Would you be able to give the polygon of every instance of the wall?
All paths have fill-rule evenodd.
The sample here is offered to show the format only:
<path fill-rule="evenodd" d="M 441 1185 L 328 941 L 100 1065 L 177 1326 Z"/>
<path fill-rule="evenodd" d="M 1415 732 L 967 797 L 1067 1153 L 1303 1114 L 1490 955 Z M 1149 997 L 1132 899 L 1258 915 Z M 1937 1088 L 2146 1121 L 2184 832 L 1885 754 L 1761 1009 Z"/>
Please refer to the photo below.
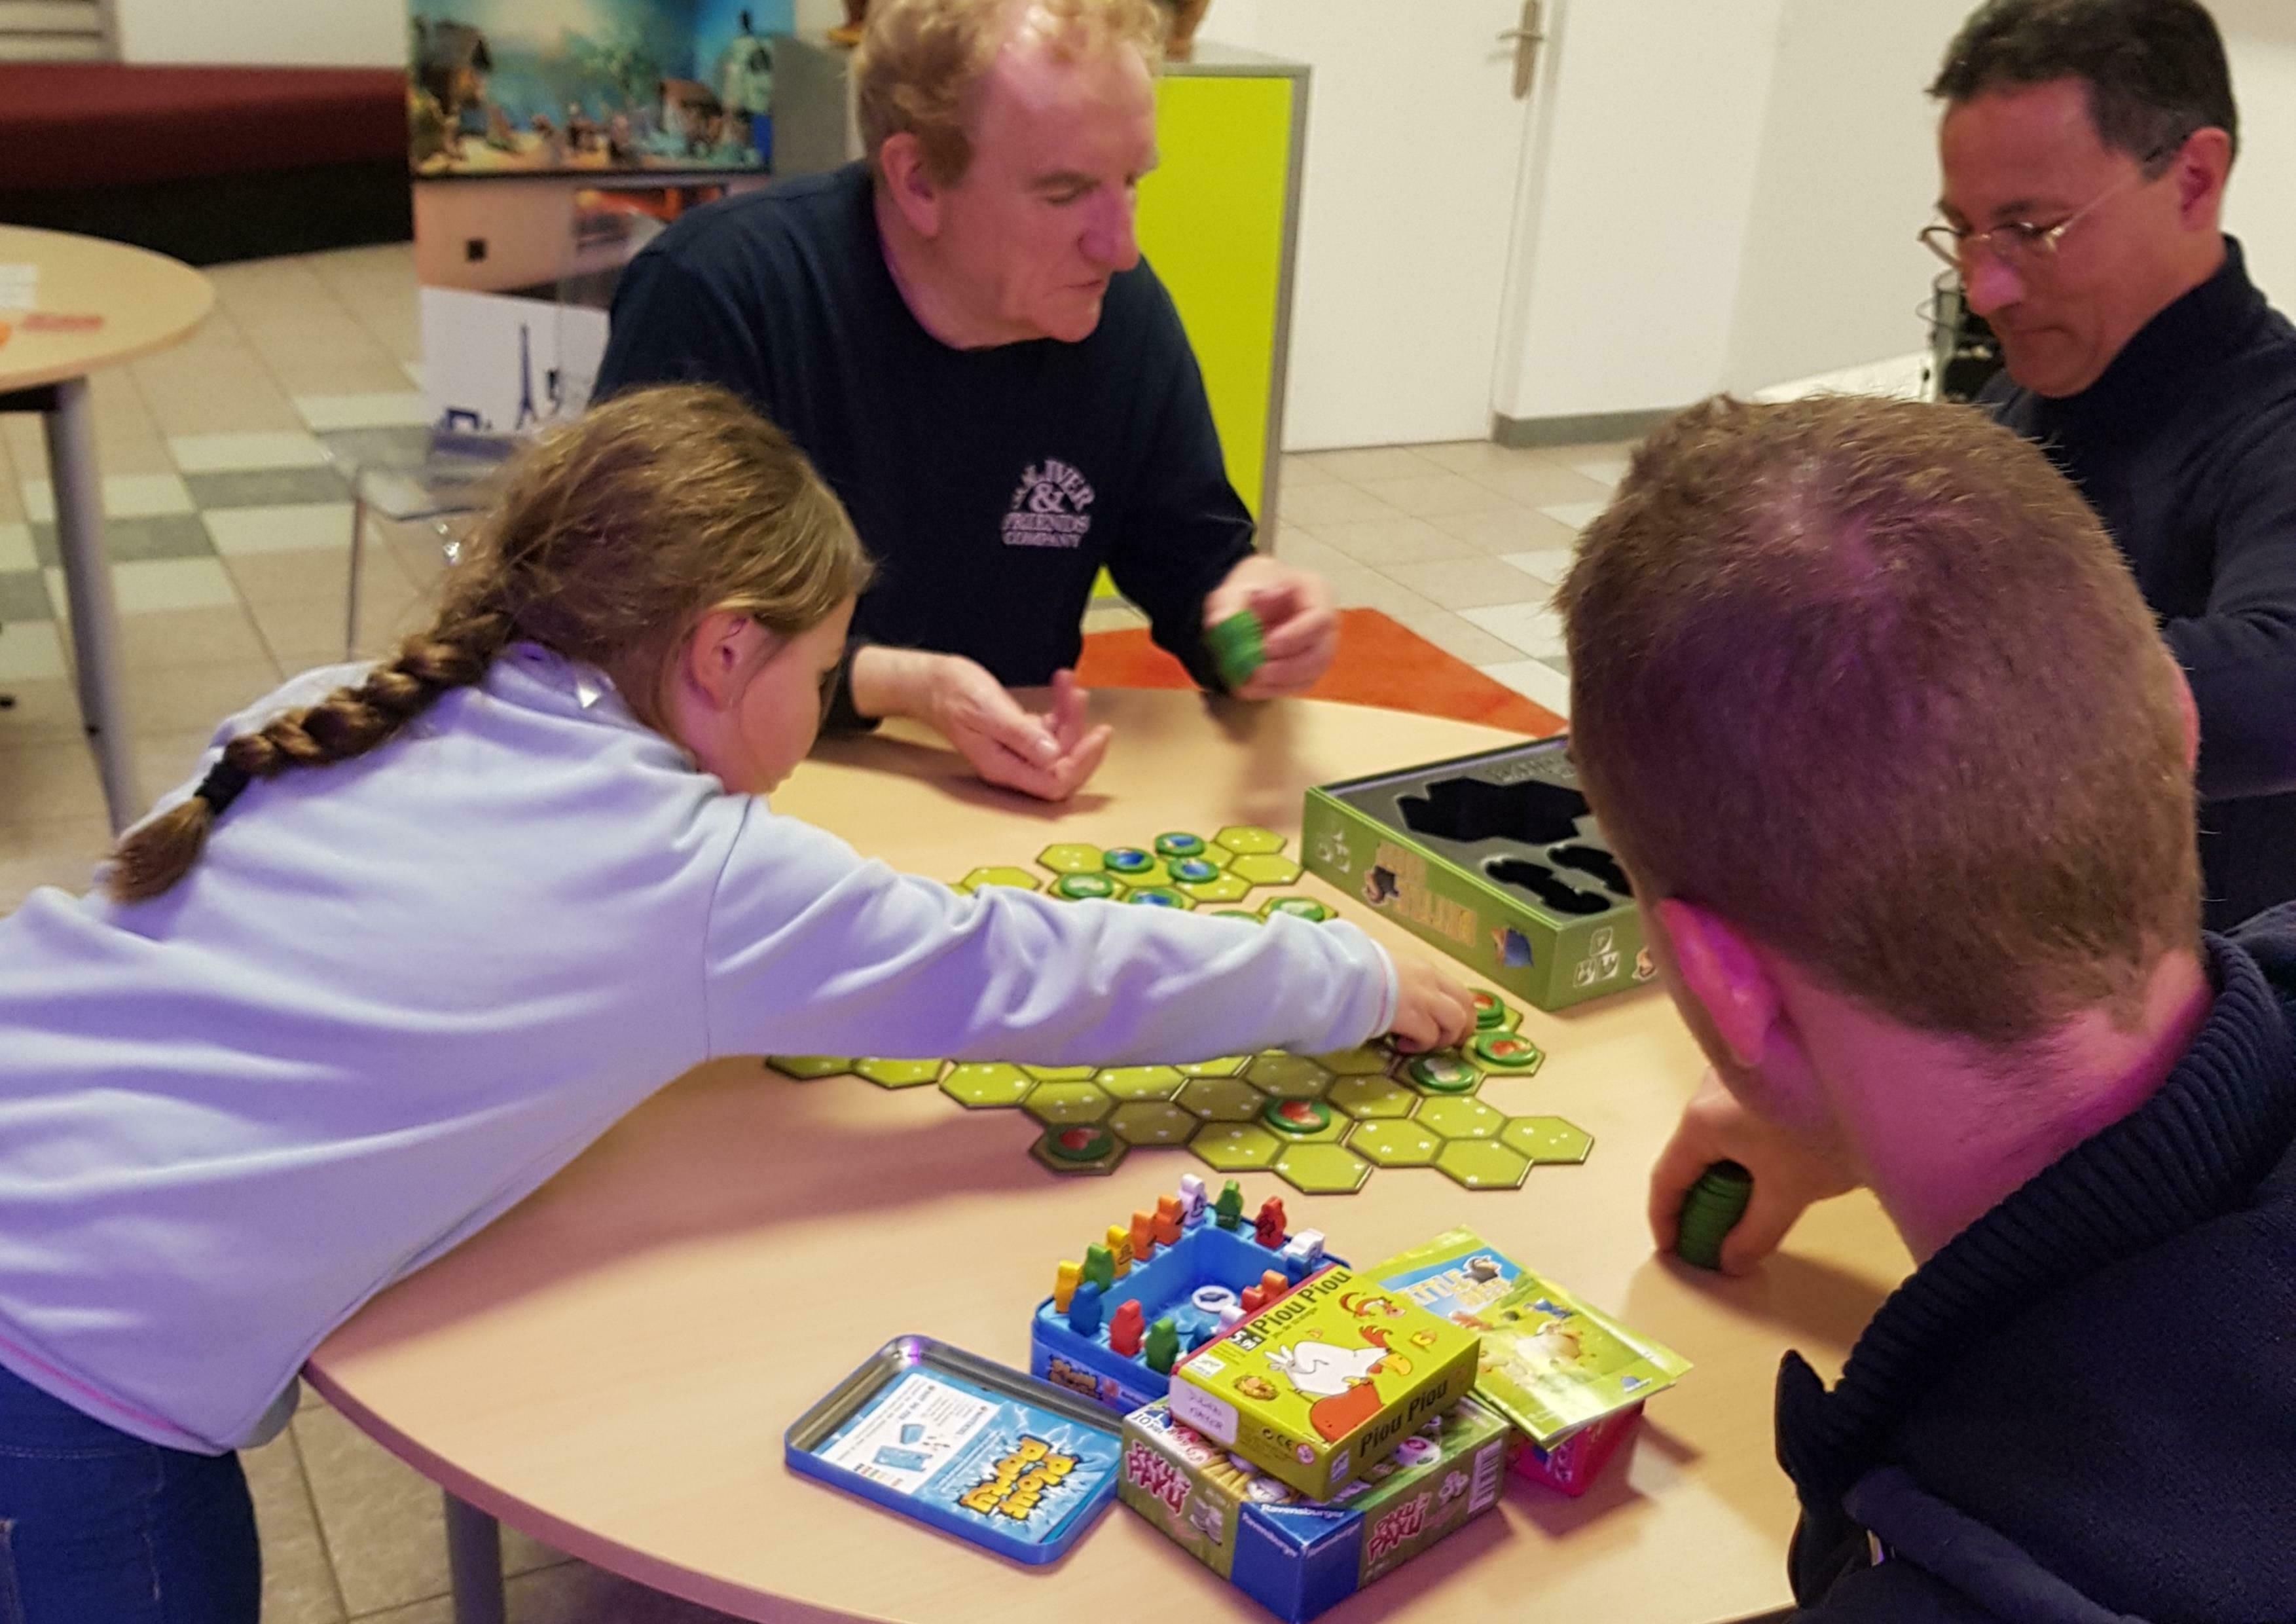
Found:
<path fill-rule="evenodd" d="M 2211 0 L 2211 8 L 2226 35 L 2243 123 L 2242 153 L 2233 174 L 2226 216 L 2227 227 L 2241 236 L 2253 278 L 2284 312 L 2296 310 L 2296 8 L 2284 0 Z"/>
<path fill-rule="evenodd" d="M 1517 234 L 1513 315 L 1494 381 L 1494 409 L 1513 419 L 1588 415 L 1677 405 L 1711 391 L 1726 368 L 1784 0 L 1552 0 L 1543 150 L 1531 154 Z"/>
<path fill-rule="evenodd" d="M 132 62 L 396 66 L 404 63 L 407 25 L 402 0 L 113 0 L 122 60 Z"/>
<path fill-rule="evenodd" d="M 1917 310 L 1931 278 L 1945 268 L 1915 240 L 1936 198 L 1935 109 L 1923 92 L 1971 0 L 1892 0 L 1889 5 L 1844 6 L 1840 0 L 1786 0 L 1726 362 L 1718 383 L 1742 391 L 1927 348 L 1930 330 Z"/>

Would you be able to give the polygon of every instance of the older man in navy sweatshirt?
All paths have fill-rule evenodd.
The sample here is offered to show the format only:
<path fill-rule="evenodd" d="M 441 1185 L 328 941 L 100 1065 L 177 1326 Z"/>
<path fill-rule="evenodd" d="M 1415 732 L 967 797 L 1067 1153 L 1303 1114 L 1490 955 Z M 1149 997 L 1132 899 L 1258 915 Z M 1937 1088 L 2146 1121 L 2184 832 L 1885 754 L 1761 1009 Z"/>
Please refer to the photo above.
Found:
<path fill-rule="evenodd" d="M 2200 714 L 2202 850 L 2208 922 L 2219 930 L 2296 895 L 2296 331 L 2248 280 L 2239 244 L 2223 234 L 2219 219 L 2239 128 L 2225 52 L 2216 25 L 2198 0 L 1991 0 L 1965 22 L 1931 90 L 1947 105 L 1940 129 L 1942 220 L 1924 239 L 1963 275 L 1971 307 L 1997 336 L 2007 374 L 1984 398 L 2002 422 L 2039 444 L 2095 508 L 2128 559 L 2189 680 Z M 2046 645 L 2054 629 L 2046 620 L 2022 634 Z"/>
<path fill-rule="evenodd" d="M 2296 1619 L 2296 907 L 2267 912 L 2231 937 L 2202 933 L 2189 707 L 2179 667 L 2093 512 L 2033 447 L 1971 410 L 1838 397 L 1784 406 L 1696 407 L 1645 443 L 1611 508 L 1588 529 L 1562 597 L 1572 668 L 1574 749 L 1586 793 L 1634 881 L 1660 974 L 1716 1070 L 1696 1111 L 1726 1111 L 1784 1152 L 1748 1151 L 1759 1183 L 1789 1161 L 1871 1187 L 1918 1265 L 1872 1320 L 1831 1391 L 1793 1355 L 1778 1383 L 1777 1448 L 1803 1506 L 1790 1572 L 1809 1624 L 2053 1624 Z"/>

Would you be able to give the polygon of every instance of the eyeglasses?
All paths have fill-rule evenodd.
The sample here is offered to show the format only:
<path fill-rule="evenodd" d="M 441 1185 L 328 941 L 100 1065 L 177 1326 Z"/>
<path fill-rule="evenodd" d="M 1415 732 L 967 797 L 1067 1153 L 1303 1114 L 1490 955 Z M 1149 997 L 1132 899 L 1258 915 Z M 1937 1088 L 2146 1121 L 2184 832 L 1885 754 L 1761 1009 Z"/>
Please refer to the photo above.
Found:
<path fill-rule="evenodd" d="M 2156 160 L 2174 151 L 2173 147 L 2142 162 L 2136 174 L 2118 183 L 2054 226 L 2043 226 L 2028 222 L 2010 222 L 1982 232 L 1942 222 L 1933 224 L 1917 234 L 1919 241 L 1947 265 L 1965 274 L 1979 246 L 2013 271 L 2026 272 L 2054 258 L 2063 238 L 2074 226 L 2111 199 L 2159 178 L 2153 168 Z"/>

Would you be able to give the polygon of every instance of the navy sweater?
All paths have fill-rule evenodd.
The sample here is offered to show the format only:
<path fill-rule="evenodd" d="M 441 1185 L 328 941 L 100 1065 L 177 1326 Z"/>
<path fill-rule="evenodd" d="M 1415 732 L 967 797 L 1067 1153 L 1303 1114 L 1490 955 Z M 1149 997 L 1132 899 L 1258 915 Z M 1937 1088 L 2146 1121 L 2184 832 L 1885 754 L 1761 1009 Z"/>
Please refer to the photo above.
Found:
<path fill-rule="evenodd" d="M 1792 1577 L 1808 1624 L 1863 1620 L 2109 1624 L 2134 1620 L 2236 1624 L 2296 1619 L 2296 906 L 2254 920 L 2235 939 L 2209 938 L 2216 1004 L 2194 1045 L 2150 1102 L 2065 1155 L 1972 1225 L 1918 1269 L 1877 1312 L 1830 1393 L 1798 1355 L 1785 1359 L 1778 1388 L 1777 1448 L 1803 1505 Z M 1869 1532 L 1887 1554 L 1870 1562 Z"/>
<path fill-rule="evenodd" d="M 2202 854 L 2210 928 L 2221 930 L 2296 896 L 2296 331 L 2248 280 L 2239 243 L 2228 239 L 2226 262 L 2215 276 L 2162 311 L 2128 343 L 2090 390 L 2063 399 L 2046 399 L 1997 380 L 1986 397 L 2002 422 L 2036 442 L 2081 489 L 2120 547 L 2192 685 L 2201 720 Z"/>
<path fill-rule="evenodd" d="M 787 431 L 836 489 L 880 570 L 853 619 L 853 646 L 868 641 L 970 656 L 1008 685 L 1042 685 L 1081 653 L 1081 618 L 1102 566 L 1150 618 L 1152 636 L 1208 687 L 1217 680 L 1201 634 L 1203 599 L 1251 548 L 1252 521 L 1228 480 L 1200 372 L 1170 298 L 1145 262 L 1111 280 L 1096 331 L 1078 344 L 1045 340 L 965 351 L 942 345 L 916 322 L 886 267 L 864 164 L 714 203 L 686 216 L 639 254 L 619 283 L 597 393 L 658 381 L 717 381 L 745 397 Z M 832 700 L 832 726 L 859 725 L 841 681 Z"/>

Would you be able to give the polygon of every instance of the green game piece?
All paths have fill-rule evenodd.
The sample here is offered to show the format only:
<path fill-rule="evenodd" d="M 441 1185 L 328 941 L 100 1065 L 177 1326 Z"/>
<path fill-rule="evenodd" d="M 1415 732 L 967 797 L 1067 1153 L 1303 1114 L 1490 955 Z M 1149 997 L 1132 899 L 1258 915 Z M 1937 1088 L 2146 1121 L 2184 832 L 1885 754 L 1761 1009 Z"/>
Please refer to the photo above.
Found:
<path fill-rule="evenodd" d="M 1478 1028 L 1484 1030 L 1496 1029 L 1504 1026 L 1508 1013 L 1505 1005 L 1496 996 L 1484 989 L 1473 989 L 1471 996 L 1475 1011 Z"/>
<path fill-rule="evenodd" d="M 1750 1203 L 1753 1185 L 1751 1175 L 1741 1164 L 1726 1161 L 1710 1165 L 1686 1193 L 1679 1218 L 1677 1254 L 1702 1269 L 1719 1269 L 1721 1244 Z"/>
<path fill-rule="evenodd" d="M 1178 1353 L 1178 1340 L 1175 1320 L 1169 1316 L 1158 1318 L 1149 1329 L 1144 1349 L 1144 1357 L 1150 1368 L 1160 1374 L 1168 1374 L 1177 1360 Z"/>
<path fill-rule="evenodd" d="M 1104 1291 L 1111 1288 L 1115 1278 L 1112 1253 L 1105 1243 L 1095 1243 L 1088 1245 L 1079 1280 L 1095 1283 Z"/>
<path fill-rule="evenodd" d="M 1259 915 L 1248 911 L 1237 909 L 1223 909 L 1216 911 L 1215 917 L 1240 918 L 1256 923 L 1263 923 Z"/>
<path fill-rule="evenodd" d="M 1141 886 L 1129 890 L 1125 899 L 1128 903 L 1185 910 L 1193 905 L 1185 895 L 1169 887 L 1159 886 Z"/>
<path fill-rule="evenodd" d="M 1410 1079 L 1423 1088 L 1437 1093 L 1461 1094 L 1472 1092 L 1479 1082 L 1479 1072 L 1454 1052 L 1439 1052 L 1415 1056 L 1408 1063 L 1406 1070 Z"/>
<path fill-rule="evenodd" d="M 1062 874 L 1054 882 L 1053 890 L 1056 896 L 1069 899 L 1110 898 L 1117 892 L 1117 883 L 1103 873 L 1070 873 Z"/>
<path fill-rule="evenodd" d="M 1118 848 L 1106 850 L 1103 856 L 1103 865 L 1110 871 L 1119 874 L 1136 874 L 1144 872 L 1154 866 L 1154 858 L 1146 851 L 1130 848 Z"/>
<path fill-rule="evenodd" d="M 1516 1034 L 1504 1031 L 1485 1031 L 1478 1034 L 1472 1042 L 1472 1051 L 1477 1056 L 1491 1064 L 1510 1070 L 1522 1070 L 1537 1066 L 1544 1056 L 1536 1045 Z"/>
<path fill-rule="evenodd" d="M 1215 1218 L 1218 1227 L 1232 1231 L 1239 1228 L 1243 1203 L 1239 1184 L 1235 1179 L 1228 1179 L 1214 1204 Z"/>
<path fill-rule="evenodd" d="M 1240 611 L 1212 626 L 1205 636 L 1223 685 L 1232 691 L 1243 685 L 1266 661 L 1261 624 L 1257 615 L 1249 610 Z"/>
<path fill-rule="evenodd" d="M 1206 843 L 1201 837 L 1186 832 L 1171 832 L 1158 835 L 1153 843 L 1156 854 L 1169 858 L 1201 857 L 1206 849 Z"/>
<path fill-rule="evenodd" d="M 1297 1136 L 1315 1135 L 1329 1127 L 1332 1118 L 1332 1111 L 1318 1099 L 1271 1099 L 1261 1113 L 1266 1124 L 1282 1133 Z"/>
<path fill-rule="evenodd" d="M 1168 865 L 1168 873 L 1176 882 L 1200 884 L 1210 882 L 1219 877 L 1220 870 L 1214 865 L 1198 857 L 1174 857 Z"/>
<path fill-rule="evenodd" d="M 1277 913 L 1289 914 L 1317 923 L 1333 917 L 1333 910 L 1318 900 L 1303 897 L 1285 897 L 1273 899 L 1265 906 L 1264 912 L 1271 915 Z"/>

